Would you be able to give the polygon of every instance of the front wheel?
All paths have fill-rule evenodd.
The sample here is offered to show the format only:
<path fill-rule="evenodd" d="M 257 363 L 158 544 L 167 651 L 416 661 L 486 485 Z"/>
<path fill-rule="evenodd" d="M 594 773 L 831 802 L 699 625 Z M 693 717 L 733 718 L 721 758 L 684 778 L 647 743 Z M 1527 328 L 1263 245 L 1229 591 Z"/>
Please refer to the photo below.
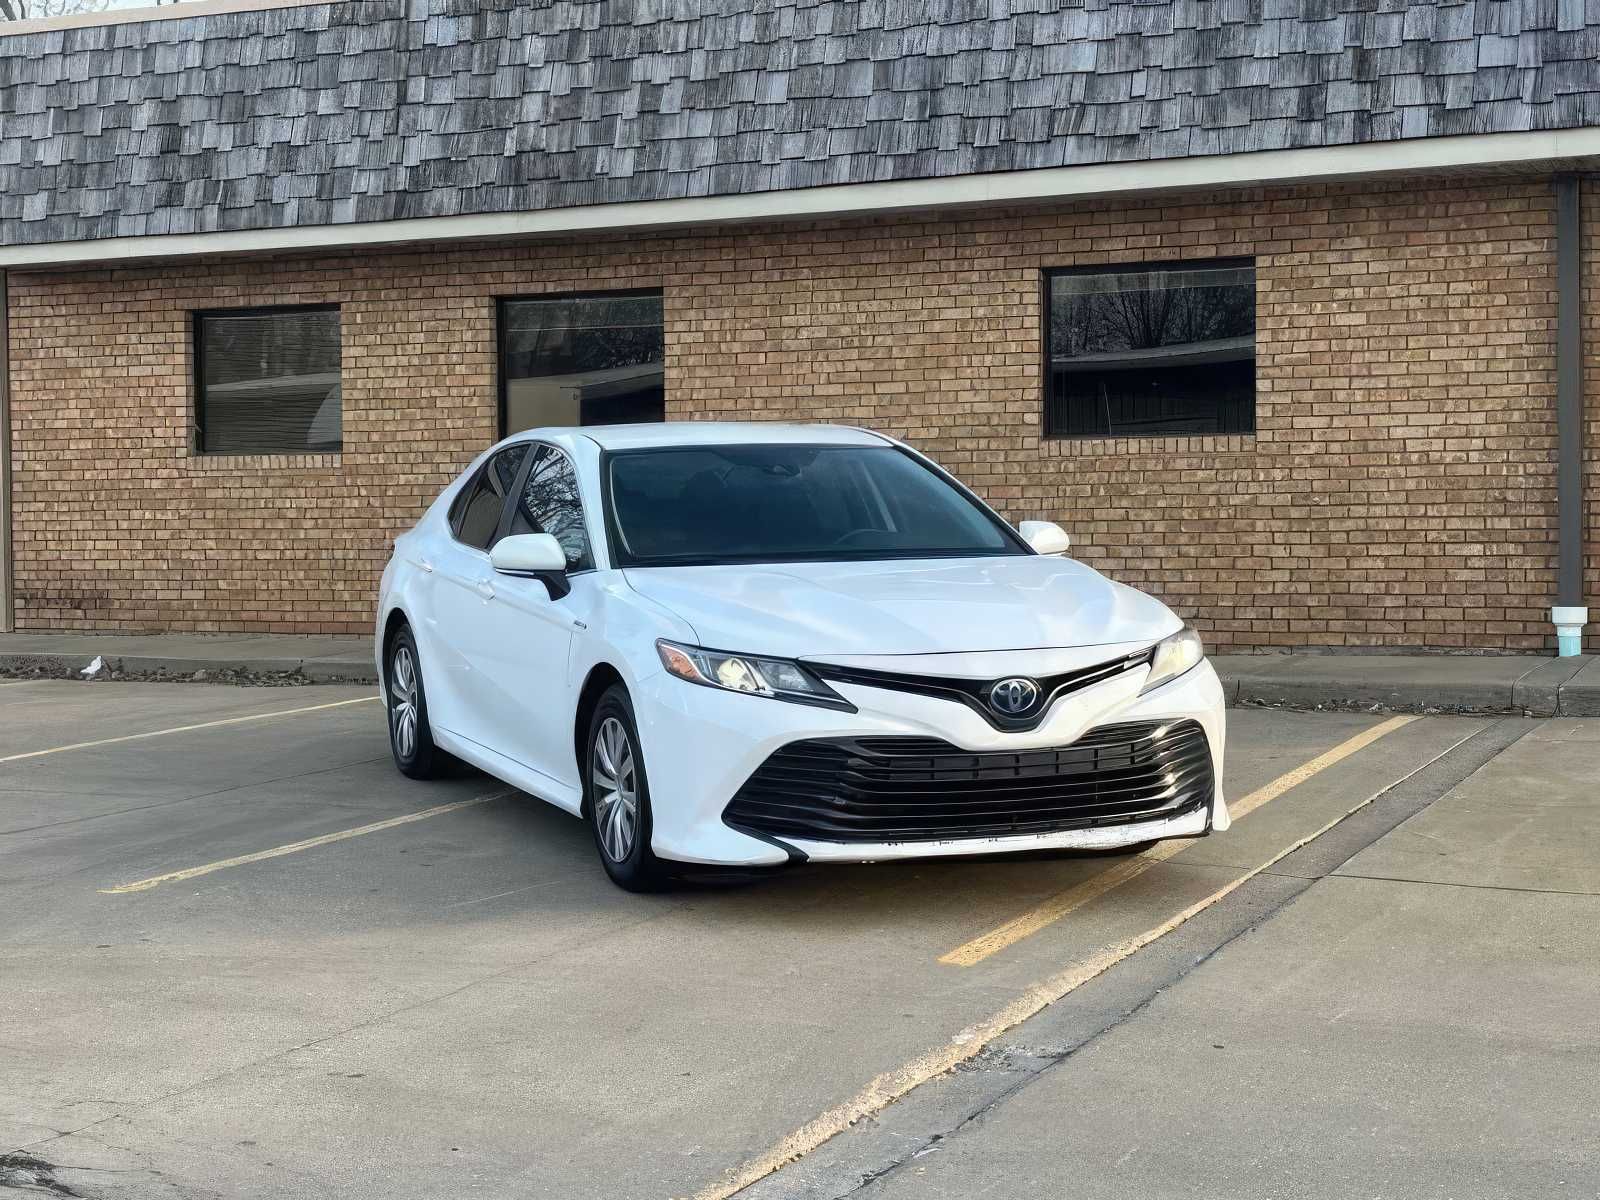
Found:
<path fill-rule="evenodd" d="M 587 740 L 585 784 L 585 809 L 601 862 L 612 881 L 627 891 L 644 892 L 663 890 L 670 882 L 668 871 L 650 848 L 652 825 L 648 783 L 631 705 L 626 689 L 615 684 L 603 695 L 593 715 Z"/>

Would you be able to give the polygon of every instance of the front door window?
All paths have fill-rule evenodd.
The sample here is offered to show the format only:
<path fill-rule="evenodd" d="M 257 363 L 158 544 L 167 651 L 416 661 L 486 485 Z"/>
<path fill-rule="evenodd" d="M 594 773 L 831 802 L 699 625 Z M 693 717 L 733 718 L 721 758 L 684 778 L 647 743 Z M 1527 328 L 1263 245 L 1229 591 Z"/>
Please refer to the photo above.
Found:
<path fill-rule="evenodd" d="M 551 447 L 543 447 L 531 468 L 512 516 L 510 532 L 514 534 L 549 533 L 555 537 L 566 553 L 568 572 L 588 569 L 593 566 L 575 469 L 565 454 Z"/>

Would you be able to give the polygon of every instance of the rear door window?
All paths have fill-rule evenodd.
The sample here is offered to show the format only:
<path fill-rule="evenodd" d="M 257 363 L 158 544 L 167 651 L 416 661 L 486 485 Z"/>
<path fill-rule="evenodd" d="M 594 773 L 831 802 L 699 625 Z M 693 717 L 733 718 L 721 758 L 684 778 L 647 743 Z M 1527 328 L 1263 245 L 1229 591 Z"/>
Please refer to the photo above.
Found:
<path fill-rule="evenodd" d="M 464 544 L 486 551 L 494 544 L 505 509 L 506 499 L 511 492 L 529 450 L 529 443 L 519 443 L 505 448 L 492 457 L 463 491 L 452 511 L 452 529 L 456 538 Z"/>

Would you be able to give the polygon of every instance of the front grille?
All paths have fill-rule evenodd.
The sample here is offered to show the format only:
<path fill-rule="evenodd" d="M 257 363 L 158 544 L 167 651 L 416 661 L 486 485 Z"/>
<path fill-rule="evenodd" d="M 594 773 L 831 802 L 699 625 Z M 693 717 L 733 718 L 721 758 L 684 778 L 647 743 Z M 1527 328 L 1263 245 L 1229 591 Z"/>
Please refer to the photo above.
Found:
<path fill-rule="evenodd" d="M 1030 750 L 969 752 L 933 738 L 886 736 L 795 741 L 773 753 L 744 784 L 724 811 L 724 821 L 736 828 L 773 837 L 836 842 L 888 842 L 1035 834 L 1167 818 L 1210 805 L 1214 781 L 1206 735 L 1198 722 L 1113 724 L 1093 729 L 1068 746 Z"/>
<path fill-rule="evenodd" d="M 908 674 L 819 662 L 807 662 L 808 669 L 824 680 L 931 696 L 967 705 L 994 727 L 1006 731 L 1027 731 L 1039 727 L 1059 697 L 1088 688 L 1152 662 L 1153 648 L 1146 648 L 1118 658 L 1059 674 L 1039 677 L 1034 681 L 1040 688 L 1040 701 L 1024 714 L 1008 715 L 999 711 L 989 703 L 990 688 L 998 680 L 980 680 Z"/>

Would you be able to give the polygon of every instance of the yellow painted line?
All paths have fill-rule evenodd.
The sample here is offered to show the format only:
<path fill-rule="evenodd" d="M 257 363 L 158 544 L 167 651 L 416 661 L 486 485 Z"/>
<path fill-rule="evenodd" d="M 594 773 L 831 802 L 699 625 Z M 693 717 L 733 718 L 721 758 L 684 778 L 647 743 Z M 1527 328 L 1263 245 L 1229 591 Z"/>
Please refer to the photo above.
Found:
<path fill-rule="evenodd" d="M 75 743 L 1 757 L 0 764 L 24 760 L 49 755 L 93 748 L 169 735 L 280 718 L 376 701 L 381 698 L 374 695 L 336 702 L 212 721 L 139 733 Z"/>
<path fill-rule="evenodd" d="M 1229 804 L 1229 815 L 1235 819 L 1241 818 L 1326 769 L 1365 748 L 1385 736 L 1419 719 L 1417 715 L 1403 715 L 1390 718 L 1356 735 L 1251 793 L 1239 801 Z"/>
<path fill-rule="evenodd" d="M 940 964 L 967 967 L 982 961 L 1049 926 L 1098 897 L 1140 875 L 1187 847 L 1189 840 L 1169 840 L 1050 897 L 998 927 L 971 940 L 938 958 Z M 1229 813 L 1235 821 L 1392 732 L 1419 718 L 1412 716 L 1397 716 L 1371 727 L 1275 779 L 1240 800 L 1229 804 Z"/>
<path fill-rule="evenodd" d="M 469 799 L 450 803 L 357 827 L 243 855 L 99 890 L 103 895 L 123 894 L 148 890 L 163 884 L 184 881 L 222 870 L 279 857 L 389 829 L 478 805 L 513 794 L 509 789 Z"/>
<path fill-rule="evenodd" d="M 829 1109 L 716 1182 L 693 1194 L 692 1200 L 725 1200 L 810 1152 L 864 1118 L 872 1116 L 917 1087 L 978 1055 L 989 1043 L 1218 902 L 1301 847 L 1318 838 L 1392 788 L 1455 748 L 1459 741 L 1307 835 L 1297 839 L 1264 862 L 1144 932 L 1098 950 L 1032 986 L 999 1011 L 962 1029 L 946 1042 L 889 1071 L 880 1074 L 849 1099 Z M 1382 736 L 1379 725 L 1367 733 Z M 1401 725 L 1385 721 L 1390 730 Z M 1395 719 L 1403 724 L 1415 718 Z"/>

